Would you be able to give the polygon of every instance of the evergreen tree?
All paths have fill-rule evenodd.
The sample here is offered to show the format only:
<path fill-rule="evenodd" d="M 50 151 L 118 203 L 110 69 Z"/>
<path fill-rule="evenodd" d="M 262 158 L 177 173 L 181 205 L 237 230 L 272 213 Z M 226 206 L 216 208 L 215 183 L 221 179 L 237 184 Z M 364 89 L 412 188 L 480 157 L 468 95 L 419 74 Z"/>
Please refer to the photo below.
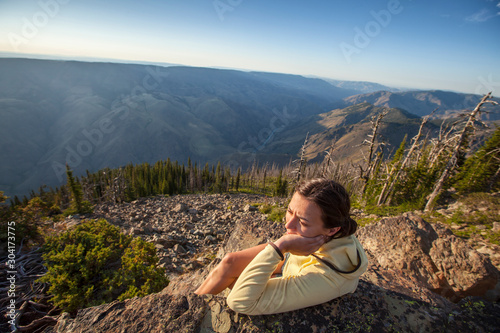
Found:
<path fill-rule="evenodd" d="M 239 190 L 241 174 L 241 167 L 239 167 L 237 171 L 237 174 L 235 184 L 235 190 L 237 191 Z"/>
<path fill-rule="evenodd" d="M 225 170 L 224 179 L 224 188 L 223 190 L 227 192 L 229 191 L 229 186 L 230 186 L 229 182 L 232 177 L 231 176 L 231 172 L 229 167 L 228 166 Z"/>
<path fill-rule="evenodd" d="M 466 160 L 460 171 L 455 178 L 454 183 L 455 188 L 463 193 L 484 191 L 485 192 L 500 189 L 500 179 L 499 175 L 500 171 L 500 127 L 498 127 L 491 138 L 472 156 Z"/>
<path fill-rule="evenodd" d="M 20 206 L 22 204 L 18 196 L 16 194 L 14 197 L 13 205 L 16 206 Z"/>
<path fill-rule="evenodd" d="M 222 191 L 223 185 L 222 187 L 223 179 L 223 172 L 222 170 L 220 160 L 217 165 L 215 176 L 215 188 L 214 190 L 219 193 L 223 192 Z"/>
<path fill-rule="evenodd" d="M 282 169 L 280 169 L 279 175 L 277 180 L 273 194 L 275 196 L 287 197 L 288 188 L 288 184 L 286 180 L 284 179 L 283 178 L 282 173 Z"/>
<path fill-rule="evenodd" d="M 83 198 L 83 194 L 82 190 L 81 185 L 73 176 L 73 172 L 72 171 L 68 165 L 66 165 L 67 183 L 71 192 L 73 199 L 74 208 L 76 208 L 76 212 L 81 212 L 83 207 L 82 204 Z"/>

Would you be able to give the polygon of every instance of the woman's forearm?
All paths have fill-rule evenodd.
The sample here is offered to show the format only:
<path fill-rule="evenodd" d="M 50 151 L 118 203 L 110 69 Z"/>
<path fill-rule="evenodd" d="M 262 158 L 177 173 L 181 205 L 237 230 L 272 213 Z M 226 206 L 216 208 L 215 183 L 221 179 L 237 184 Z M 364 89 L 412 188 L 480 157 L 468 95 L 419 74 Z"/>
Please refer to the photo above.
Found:
<path fill-rule="evenodd" d="M 282 264 L 281 258 L 272 246 L 268 245 L 255 257 L 245 269 L 237 280 L 232 290 L 227 299 L 228 305 L 235 311 L 243 313 L 251 313 L 259 303 L 262 294 L 269 280 L 280 264 Z"/>

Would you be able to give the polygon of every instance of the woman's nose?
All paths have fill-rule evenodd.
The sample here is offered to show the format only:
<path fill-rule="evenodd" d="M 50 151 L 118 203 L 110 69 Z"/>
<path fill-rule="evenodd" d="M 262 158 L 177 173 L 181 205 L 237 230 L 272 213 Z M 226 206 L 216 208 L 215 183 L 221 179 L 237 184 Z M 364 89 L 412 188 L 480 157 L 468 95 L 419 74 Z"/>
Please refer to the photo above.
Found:
<path fill-rule="evenodd" d="M 296 223 L 297 218 L 292 215 L 291 214 L 286 224 L 285 225 L 286 228 L 289 229 L 295 229 Z"/>

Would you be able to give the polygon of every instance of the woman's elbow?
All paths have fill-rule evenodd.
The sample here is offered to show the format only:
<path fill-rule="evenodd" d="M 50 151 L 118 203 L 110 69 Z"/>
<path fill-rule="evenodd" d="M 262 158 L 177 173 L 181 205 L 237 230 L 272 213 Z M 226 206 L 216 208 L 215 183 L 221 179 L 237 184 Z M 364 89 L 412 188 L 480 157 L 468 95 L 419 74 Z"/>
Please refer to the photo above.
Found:
<path fill-rule="evenodd" d="M 242 301 L 235 298 L 236 297 L 231 297 L 231 293 L 227 298 L 226 301 L 229 308 L 238 313 L 243 314 L 250 315 L 254 315 L 253 311 L 255 307 L 254 304 L 250 304 L 249 302 Z"/>

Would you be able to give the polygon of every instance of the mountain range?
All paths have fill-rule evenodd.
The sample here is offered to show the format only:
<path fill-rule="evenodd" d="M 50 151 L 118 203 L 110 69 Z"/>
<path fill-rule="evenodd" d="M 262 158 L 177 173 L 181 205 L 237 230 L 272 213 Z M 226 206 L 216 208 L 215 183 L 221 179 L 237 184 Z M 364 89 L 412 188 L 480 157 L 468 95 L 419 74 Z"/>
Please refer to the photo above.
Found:
<path fill-rule="evenodd" d="M 337 107 L 344 107 L 355 104 L 366 102 L 377 106 L 384 107 L 401 108 L 421 117 L 429 114 L 434 111 L 433 117 L 444 118 L 454 117 L 458 114 L 463 112 L 463 110 L 472 109 L 478 104 L 482 96 L 471 94 L 458 94 L 454 92 L 433 90 L 435 91 L 407 91 L 394 93 L 387 91 L 380 91 L 356 95 L 345 98 Z M 483 114 L 483 120 L 495 121 L 500 119 L 500 115 L 497 111 L 498 109 L 489 105 L 485 105 L 484 110 L 491 112 Z"/>
<path fill-rule="evenodd" d="M 285 163 L 295 156 L 308 133 L 310 137 L 308 151 L 310 159 L 321 159 L 321 153 L 335 138 L 337 153 L 344 159 L 353 153 L 353 147 L 361 144 L 369 130 L 369 118 L 386 107 L 392 108 L 382 131 L 392 145 L 398 145 L 406 132 L 410 135 L 418 126 L 420 116 L 430 113 L 438 104 L 441 113 L 449 115 L 462 107 L 469 107 L 482 96 L 435 91 L 427 92 L 392 92 L 382 91 L 359 95 L 367 90 L 355 90 L 356 84 L 343 89 L 325 80 L 294 75 L 178 66 L 166 67 L 147 65 L 5 58 L 0 60 L 0 130 L 2 137 L 0 144 L 0 189 L 8 196 L 26 194 L 42 185 L 57 186 L 65 182 L 65 163 L 78 175 L 108 167 L 118 167 L 130 163 L 149 163 L 168 158 L 184 163 L 189 159 L 199 163 L 220 161 L 234 167 L 245 167 L 255 160 Z"/>

